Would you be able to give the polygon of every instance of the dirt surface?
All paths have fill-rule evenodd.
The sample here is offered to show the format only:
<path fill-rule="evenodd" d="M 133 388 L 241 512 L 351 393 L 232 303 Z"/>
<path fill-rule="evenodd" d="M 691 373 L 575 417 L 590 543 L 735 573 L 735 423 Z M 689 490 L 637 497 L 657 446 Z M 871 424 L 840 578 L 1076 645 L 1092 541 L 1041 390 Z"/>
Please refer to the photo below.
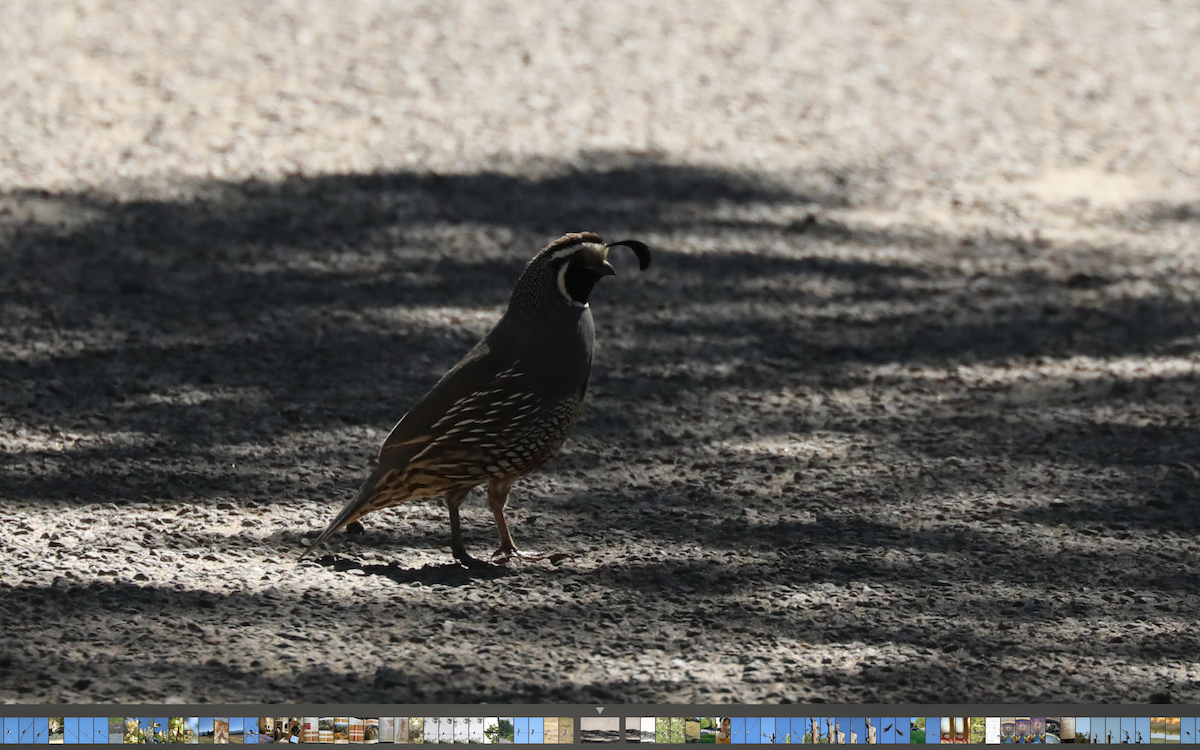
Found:
<path fill-rule="evenodd" d="M 1173 3 L 627 3 L 187 3 L 38 1 L 12 4 L 0 32 L 0 701 L 13 702 L 1135 702 L 1200 702 L 1200 405 L 1200 99 L 1200 9 Z M 518 544 L 574 557 L 476 574 L 450 565 L 446 513 L 432 501 L 377 514 L 309 562 L 296 557 L 361 481 L 388 429 L 499 316 L 525 260 L 564 230 L 650 242 L 656 264 L 641 276 L 629 257 L 592 297 L 599 341 L 588 410 L 560 457 L 515 487 L 510 515 Z M 465 506 L 468 547 L 485 554 L 496 542 L 490 515 L 477 497 Z"/>

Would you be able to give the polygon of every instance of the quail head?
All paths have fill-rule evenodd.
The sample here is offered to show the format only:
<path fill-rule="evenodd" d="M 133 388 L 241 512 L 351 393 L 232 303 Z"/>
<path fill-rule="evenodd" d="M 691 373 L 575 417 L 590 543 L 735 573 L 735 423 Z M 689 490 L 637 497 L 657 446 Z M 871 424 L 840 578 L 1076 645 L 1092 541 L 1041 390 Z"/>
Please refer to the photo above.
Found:
<path fill-rule="evenodd" d="M 305 552 L 325 542 L 335 531 L 373 511 L 419 498 L 444 495 L 450 518 L 452 551 L 456 560 L 470 568 L 488 565 L 465 552 L 458 509 L 472 488 L 486 483 L 489 503 L 499 534 L 500 545 L 493 557 L 535 559 L 542 556 L 521 553 L 514 544 L 503 513 L 510 490 L 517 478 L 540 467 L 560 449 L 579 415 L 589 380 L 594 348 L 594 325 L 588 302 L 597 281 L 616 272 L 607 259 L 610 247 L 626 246 L 636 254 L 642 271 L 650 266 L 650 248 L 634 239 L 606 244 L 596 233 L 569 233 L 548 245 L 530 260 L 512 292 L 508 309 L 492 330 L 397 423 L 382 446 L 376 466 L 355 495 Z"/>

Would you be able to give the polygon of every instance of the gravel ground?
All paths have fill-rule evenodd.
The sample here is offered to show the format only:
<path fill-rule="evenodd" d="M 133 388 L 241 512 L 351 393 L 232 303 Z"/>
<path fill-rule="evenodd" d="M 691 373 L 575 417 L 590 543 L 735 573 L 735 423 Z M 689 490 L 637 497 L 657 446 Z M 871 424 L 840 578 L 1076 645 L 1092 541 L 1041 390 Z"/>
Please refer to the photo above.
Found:
<path fill-rule="evenodd" d="M 8 702 L 1079 702 L 1200 701 L 1200 458 L 1200 202 L 1200 7 L 1168 2 L 509 3 L 8 1 L 0 39 L 0 634 L 0 700 Z M 657 263 L 640 276 L 629 257 L 593 297 L 599 345 L 587 412 L 561 456 L 513 490 L 517 542 L 574 557 L 480 574 L 451 567 L 445 513 L 432 501 L 368 516 L 365 534 L 337 536 L 324 557 L 297 563 L 299 550 L 356 488 L 390 426 L 498 317 L 525 260 L 564 230 L 649 241 Z M 496 542 L 489 512 L 477 497 L 467 505 L 467 545 L 484 553 Z"/>

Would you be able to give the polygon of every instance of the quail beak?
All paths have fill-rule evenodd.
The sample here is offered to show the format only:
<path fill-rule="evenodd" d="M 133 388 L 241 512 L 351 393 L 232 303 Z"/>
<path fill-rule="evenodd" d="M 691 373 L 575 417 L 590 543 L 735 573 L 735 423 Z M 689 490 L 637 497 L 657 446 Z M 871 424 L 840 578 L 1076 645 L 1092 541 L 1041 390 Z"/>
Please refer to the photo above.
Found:
<path fill-rule="evenodd" d="M 616 270 L 607 260 L 603 261 L 599 270 L 601 276 L 616 276 Z"/>

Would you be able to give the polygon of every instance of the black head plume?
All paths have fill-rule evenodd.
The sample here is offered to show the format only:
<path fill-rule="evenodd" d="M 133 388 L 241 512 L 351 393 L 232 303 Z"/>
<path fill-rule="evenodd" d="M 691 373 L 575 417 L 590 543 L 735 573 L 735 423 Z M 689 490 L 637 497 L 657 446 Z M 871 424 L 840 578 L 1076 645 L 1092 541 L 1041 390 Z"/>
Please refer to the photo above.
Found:
<path fill-rule="evenodd" d="M 651 255 L 649 247 L 644 243 L 634 240 L 624 240 L 616 242 L 606 243 L 608 248 L 623 246 L 630 248 L 638 258 L 640 270 L 644 271 L 651 265 Z"/>

